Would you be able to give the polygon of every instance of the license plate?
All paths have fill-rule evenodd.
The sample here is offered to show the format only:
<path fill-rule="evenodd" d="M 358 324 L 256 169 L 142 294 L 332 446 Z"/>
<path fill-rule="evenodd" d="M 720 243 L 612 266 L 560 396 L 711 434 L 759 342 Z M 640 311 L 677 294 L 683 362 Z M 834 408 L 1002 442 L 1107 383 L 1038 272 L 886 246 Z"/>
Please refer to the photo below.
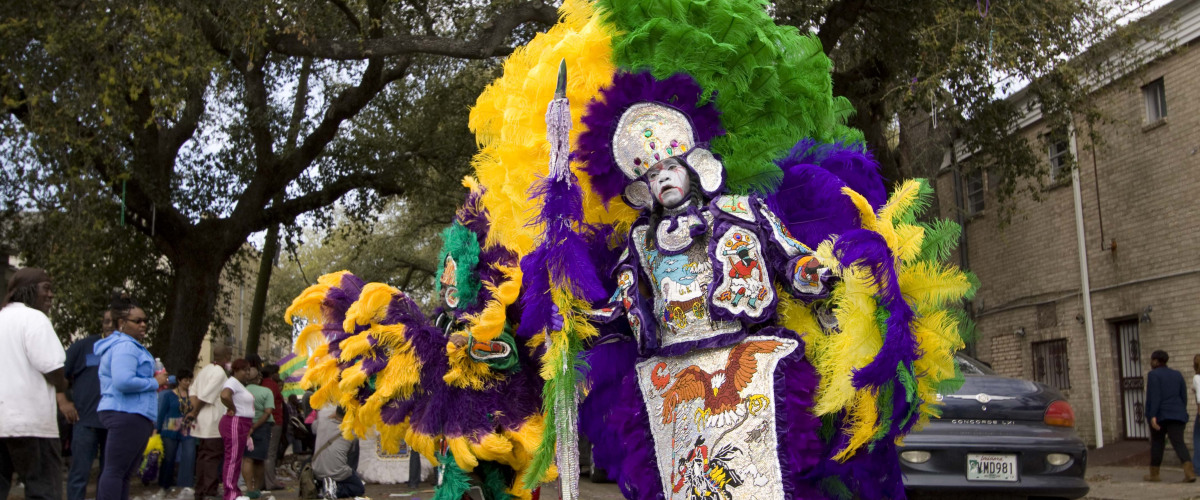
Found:
<path fill-rule="evenodd" d="M 968 454 L 967 461 L 967 479 L 973 481 L 1008 481 L 1013 482 L 1017 481 L 1017 459 L 1015 455 L 1005 454 Z"/>

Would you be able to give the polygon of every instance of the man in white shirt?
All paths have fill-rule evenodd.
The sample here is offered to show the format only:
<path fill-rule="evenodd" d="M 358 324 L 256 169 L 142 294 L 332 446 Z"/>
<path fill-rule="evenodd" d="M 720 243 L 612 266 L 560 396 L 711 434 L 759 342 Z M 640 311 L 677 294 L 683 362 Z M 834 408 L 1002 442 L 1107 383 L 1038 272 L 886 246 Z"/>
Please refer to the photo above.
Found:
<path fill-rule="evenodd" d="M 226 412 L 220 401 L 220 395 L 227 378 L 227 369 L 225 365 L 231 361 L 232 351 L 227 345 L 216 345 L 212 352 L 212 363 L 200 370 L 189 390 L 189 395 L 194 411 L 188 416 L 196 421 L 191 434 L 196 439 L 195 500 L 202 500 L 206 497 L 216 497 L 221 479 L 221 467 L 224 457 L 224 447 L 219 428 L 220 418 Z"/>
<path fill-rule="evenodd" d="M 49 276 L 43 269 L 25 268 L 16 272 L 9 281 L 5 297 L 0 306 L 0 389 L 0 498 L 8 498 L 14 473 L 25 483 L 25 498 L 61 499 L 63 492 L 61 449 L 57 424 L 56 407 L 73 423 L 79 416 L 65 393 L 68 386 L 64 376 L 65 352 L 47 316 L 53 297 L 53 287 Z"/>

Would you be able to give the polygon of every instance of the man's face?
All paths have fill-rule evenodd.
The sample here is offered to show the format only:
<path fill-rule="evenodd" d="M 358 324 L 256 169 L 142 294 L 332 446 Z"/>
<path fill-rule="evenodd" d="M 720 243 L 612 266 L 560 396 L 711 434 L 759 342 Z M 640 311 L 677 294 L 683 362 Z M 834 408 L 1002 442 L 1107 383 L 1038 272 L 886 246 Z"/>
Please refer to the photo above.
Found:
<path fill-rule="evenodd" d="M 36 286 L 37 292 L 37 302 L 35 308 L 45 313 L 49 313 L 54 295 L 52 282 L 48 281 L 43 281 Z"/>
<path fill-rule="evenodd" d="M 668 159 L 652 167 L 646 174 L 652 196 L 659 203 L 665 207 L 670 208 L 677 206 L 687 198 L 690 190 L 690 184 L 686 167 L 674 159 Z"/>

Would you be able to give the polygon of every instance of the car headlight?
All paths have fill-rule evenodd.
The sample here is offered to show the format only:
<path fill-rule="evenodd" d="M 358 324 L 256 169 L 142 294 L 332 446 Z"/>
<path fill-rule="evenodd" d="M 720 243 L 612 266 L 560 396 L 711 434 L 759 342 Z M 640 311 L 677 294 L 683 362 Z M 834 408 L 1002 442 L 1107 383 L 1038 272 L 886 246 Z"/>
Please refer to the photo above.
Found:
<path fill-rule="evenodd" d="M 1061 453 L 1051 453 L 1046 456 L 1046 460 L 1050 465 L 1055 466 L 1061 466 L 1069 462 L 1071 458 L 1070 455 Z"/>
<path fill-rule="evenodd" d="M 911 450 L 909 451 L 905 451 L 900 454 L 900 458 L 905 461 L 911 463 L 918 464 L 926 462 L 931 459 L 931 453 L 927 451 L 919 451 Z"/>

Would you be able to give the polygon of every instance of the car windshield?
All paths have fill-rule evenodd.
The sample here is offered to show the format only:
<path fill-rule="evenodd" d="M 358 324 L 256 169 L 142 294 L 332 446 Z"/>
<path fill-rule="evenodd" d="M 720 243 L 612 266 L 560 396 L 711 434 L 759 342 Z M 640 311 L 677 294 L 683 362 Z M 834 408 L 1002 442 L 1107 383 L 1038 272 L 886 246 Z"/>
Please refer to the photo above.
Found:
<path fill-rule="evenodd" d="M 955 355 L 955 360 L 961 372 L 965 375 L 995 375 L 994 371 L 982 362 L 960 353 Z"/>

